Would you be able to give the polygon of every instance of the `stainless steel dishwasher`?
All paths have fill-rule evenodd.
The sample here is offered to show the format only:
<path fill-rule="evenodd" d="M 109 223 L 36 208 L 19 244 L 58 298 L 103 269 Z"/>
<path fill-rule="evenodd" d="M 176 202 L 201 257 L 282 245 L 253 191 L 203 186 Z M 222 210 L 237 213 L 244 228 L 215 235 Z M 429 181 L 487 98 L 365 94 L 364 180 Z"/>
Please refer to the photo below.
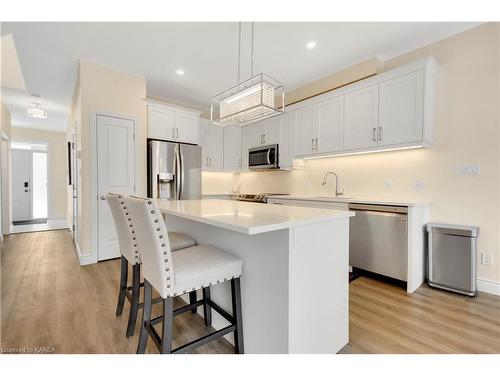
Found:
<path fill-rule="evenodd" d="M 350 266 L 407 282 L 408 236 L 408 229 L 407 218 L 408 208 L 400 206 L 378 205 L 351 203 L 349 206 L 350 210 L 355 211 L 355 216 L 350 218 L 350 233 L 349 258 Z"/>

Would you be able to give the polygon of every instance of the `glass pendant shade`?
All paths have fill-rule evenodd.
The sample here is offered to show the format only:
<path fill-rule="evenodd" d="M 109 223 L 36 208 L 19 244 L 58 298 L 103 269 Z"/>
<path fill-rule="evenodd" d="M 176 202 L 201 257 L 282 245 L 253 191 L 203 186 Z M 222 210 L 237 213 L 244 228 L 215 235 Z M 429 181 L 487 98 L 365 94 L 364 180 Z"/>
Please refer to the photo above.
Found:
<path fill-rule="evenodd" d="M 211 103 L 211 118 L 212 122 L 224 125 L 241 126 L 270 117 L 284 113 L 284 85 L 265 74 L 261 73 L 212 98 Z"/>
<path fill-rule="evenodd" d="M 29 108 L 27 109 L 26 113 L 28 117 L 30 117 L 40 119 L 46 119 L 47 117 L 47 110 L 44 109 L 39 106 L 36 102 L 35 107 Z"/>

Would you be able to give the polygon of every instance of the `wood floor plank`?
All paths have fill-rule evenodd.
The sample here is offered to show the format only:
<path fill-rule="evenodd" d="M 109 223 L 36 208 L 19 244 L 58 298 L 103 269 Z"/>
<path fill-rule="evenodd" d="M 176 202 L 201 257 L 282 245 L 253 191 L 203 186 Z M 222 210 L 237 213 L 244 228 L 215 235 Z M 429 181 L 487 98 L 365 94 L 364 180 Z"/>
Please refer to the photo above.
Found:
<path fill-rule="evenodd" d="M 79 266 L 70 232 L 66 230 L 28 233 L 6 236 L 1 246 L 1 347 L 6 348 L 19 347 L 54 346 L 57 353 L 135 353 L 140 322 L 133 337 L 126 340 L 125 335 L 129 306 L 126 302 L 122 317 L 115 317 L 120 267 L 118 259 L 83 267 Z M 401 288 L 362 276 L 350 284 L 350 341 L 340 353 L 352 354 L 381 353 L 500 353 L 500 297 L 480 293 L 475 299 L 431 288 L 424 285 L 411 295 Z M 199 315 L 183 314 L 174 319 L 174 346 L 178 346 L 210 332 Z M 196 349 L 194 353 L 232 353 L 233 347 L 223 338 Z M 147 349 L 147 353 L 158 353 L 150 339 Z M 161 306 L 154 305 L 153 316 L 161 315 Z M 182 300 L 175 300 L 175 307 L 183 304 Z"/>

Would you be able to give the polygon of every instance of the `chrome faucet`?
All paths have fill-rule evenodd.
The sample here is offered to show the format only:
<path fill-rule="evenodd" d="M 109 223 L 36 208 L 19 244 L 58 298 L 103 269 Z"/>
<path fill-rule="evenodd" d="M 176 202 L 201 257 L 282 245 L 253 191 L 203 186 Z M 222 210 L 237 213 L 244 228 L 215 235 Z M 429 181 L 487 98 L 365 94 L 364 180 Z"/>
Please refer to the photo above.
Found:
<path fill-rule="evenodd" d="M 330 175 L 334 175 L 335 177 L 335 197 L 336 197 L 344 194 L 343 189 L 339 189 L 339 177 L 336 173 L 332 171 L 329 171 L 325 173 L 322 183 L 323 186 L 326 185 L 328 176 Z"/>

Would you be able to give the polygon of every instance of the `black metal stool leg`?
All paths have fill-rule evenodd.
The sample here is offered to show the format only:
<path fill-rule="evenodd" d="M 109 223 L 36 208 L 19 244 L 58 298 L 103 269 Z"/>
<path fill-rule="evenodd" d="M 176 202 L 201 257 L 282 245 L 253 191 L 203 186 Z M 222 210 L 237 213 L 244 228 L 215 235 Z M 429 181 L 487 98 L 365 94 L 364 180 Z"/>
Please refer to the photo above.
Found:
<path fill-rule="evenodd" d="M 117 316 L 121 315 L 123 310 L 125 298 L 126 298 L 127 283 L 128 273 L 128 262 L 126 258 L 122 256 L 121 257 L 121 265 L 120 286 L 118 300 L 117 304 L 116 313 Z"/>
<path fill-rule="evenodd" d="M 167 354 L 171 353 L 172 349 L 172 343 L 173 321 L 173 298 L 165 298 L 163 301 L 163 320 L 161 340 L 161 354 Z"/>
<path fill-rule="evenodd" d="M 140 264 L 133 264 L 133 279 L 132 284 L 131 303 L 128 323 L 126 337 L 130 337 L 133 336 L 136 324 L 139 306 L 140 288 Z"/>
<path fill-rule="evenodd" d="M 212 324 L 212 319 L 211 308 L 208 304 L 208 300 L 210 299 L 210 286 L 203 288 L 204 289 L 202 290 L 204 303 L 203 305 L 205 324 L 209 328 Z"/>
<path fill-rule="evenodd" d="M 144 278 L 144 296 L 143 315 L 140 334 L 137 351 L 137 354 L 143 354 L 145 353 L 148 337 L 149 336 L 147 328 L 150 324 L 151 319 L 152 297 L 152 287 L 150 283 Z"/>
<path fill-rule="evenodd" d="M 197 295 L 196 291 L 193 291 L 189 292 L 189 300 L 190 304 L 195 303 L 197 299 Z M 192 309 L 191 308 L 191 313 L 197 313 L 197 309 L 196 307 Z"/>
<path fill-rule="evenodd" d="M 233 315 L 235 320 L 236 328 L 234 332 L 235 349 L 235 353 L 240 354 L 244 353 L 242 316 L 241 297 L 240 278 L 236 278 L 231 280 L 232 307 Z"/>

